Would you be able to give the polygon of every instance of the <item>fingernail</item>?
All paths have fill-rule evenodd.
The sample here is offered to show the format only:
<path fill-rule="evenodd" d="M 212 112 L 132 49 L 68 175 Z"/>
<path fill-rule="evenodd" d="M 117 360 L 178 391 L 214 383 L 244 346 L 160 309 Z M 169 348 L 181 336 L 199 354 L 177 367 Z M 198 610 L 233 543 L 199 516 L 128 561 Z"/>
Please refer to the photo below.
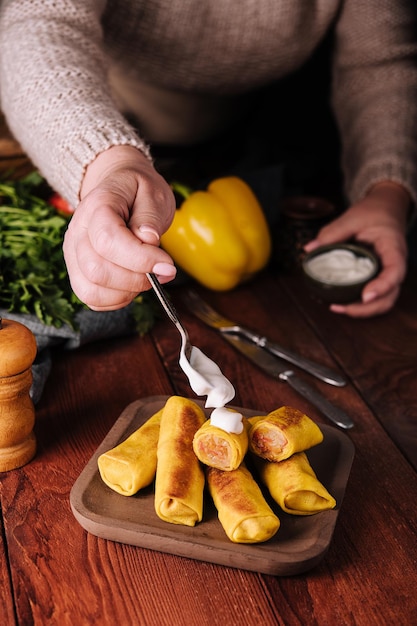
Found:
<path fill-rule="evenodd" d="M 151 271 L 158 276 L 169 278 L 173 278 L 176 275 L 177 271 L 175 266 L 171 264 L 167 263 L 156 263 Z"/>
<path fill-rule="evenodd" d="M 159 243 L 160 238 L 158 232 L 151 226 L 143 224 L 138 228 L 139 235 L 142 242 L 152 244 Z"/>
<path fill-rule="evenodd" d="M 319 247 L 319 243 L 317 240 L 313 240 L 304 245 L 304 250 L 307 252 L 309 252 Z"/>
<path fill-rule="evenodd" d="M 371 291 L 369 292 L 364 292 L 362 298 L 362 302 L 364 303 L 368 303 L 376 299 L 378 294 L 375 292 Z"/>
<path fill-rule="evenodd" d="M 339 313 L 341 314 L 346 312 L 346 308 L 343 305 L 333 304 L 331 305 L 330 306 L 330 310 L 335 313 Z"/>

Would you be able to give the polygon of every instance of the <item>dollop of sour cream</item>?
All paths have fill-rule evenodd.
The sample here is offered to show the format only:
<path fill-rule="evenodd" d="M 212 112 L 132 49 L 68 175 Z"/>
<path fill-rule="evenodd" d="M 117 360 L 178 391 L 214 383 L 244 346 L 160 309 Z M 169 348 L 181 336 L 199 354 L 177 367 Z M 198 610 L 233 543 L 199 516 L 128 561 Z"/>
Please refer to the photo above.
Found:
<path fill-rule="evenodd" d="M 240 428 L 240 433 L 243 428 L 242 416 L 225 408 L 225 405 L 233 399 L 235 395 L 235 390 L 232 384 L 223 374 L 217 364 L 204 354 L 199 348 L 192 346 L 191 354 L 188 361 L 183 350 L 180 355 L 179 364 L 186 375 L 193 390 L 198 396 L 207 396 L 205 406 L 208 408 L 214 408 L 217 413 L 217 417 L 215 416 L 216 425 L 224 430 L 228 432 L 235 432 Z M 237 424 L 240 418 L 241 427 Z M 211 424 L 213 417 L 213 413 L 211 419 Z"/>
<path fill-rule="evenodd" d="M 243 417 L 240 413 L 236 412 L 230 410 L 225 407 L 220 407 L 213 410 L 210 417 L 210 421 L 211 425 L 215 426 L 230 433 L 240 434 L 243 430 Z"/>
<path fill-rule="evenodd" d="M 351 284 L 370 277 L 375 268 L 374 263 L 367 257 L 363 256 L 359 256 L 348 250 L 340 249 L 336 249 L 316 256 L 309 261 L 307 265 L 308 271 L 312 277 L 328 283 L 343 285 Z"/>

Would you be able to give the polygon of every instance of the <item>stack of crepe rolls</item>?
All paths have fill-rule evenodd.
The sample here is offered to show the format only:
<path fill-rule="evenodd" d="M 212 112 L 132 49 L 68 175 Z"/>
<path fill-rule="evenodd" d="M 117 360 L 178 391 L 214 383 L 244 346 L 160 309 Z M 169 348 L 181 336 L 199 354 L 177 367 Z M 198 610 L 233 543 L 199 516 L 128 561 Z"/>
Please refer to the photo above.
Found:
<path fill-rule="evenodd" d="M 323 434 L 317 424 L 306 415 L 294 408 L 287 406 L 283 406 L 265 416 L 257 416 L 248 419 L 251 425 L 249 433 L 249 449 L 256 455 L 267 460 L 277 462 L 288 458 L 294 453 L 304 451 L 322 442 Z"/>
<path fill-rule="evenodd" d="M 322 442 L 323 434 L 318 425 L 307 416 L 298 410 L 287 406 L 283 406 L 266 416 L 259 416 L 249 419 L 251 426 L 249 433 L 249 446 L 255 466 L 262 482 L 266 485 L 272 498 L 277 502 L 283 511 L 295 515 L 311 515 L 324 510 L 332 509 L 336 506 L 336 502 L 319 480 L 310 464 L 305 451 Z"/>
<path fill-rule="evenodd" d="M 231 471 L 237 469 L 243 461 L 248 449 L 248 433 L 250 426 L 249 421 L 242 416 L 242 422 L 243 428 L 241 433 L 229 432 L 212 424 L 210 419 L 205 422 L 196 433 L 193 440 L 193 446 L 194 452 L 199 460 L 205 465 L 225 471 Z"/>
<path fill-rule="evenodd" d="M 266 501 L 258 484 L 244 463 L 249 449 L 260 480 L 269 491 L 271 496 L 285 512 L 297 515 L 307 515 L 336 506 L 335 501 L 317 479 L 303 451 L 321 442 L 324 437 L 318 426 L 305 415 L 293 408 L 282 407 L 266 416 L 242 418 L 244 427 L 240 434 L 230 433 L 210 423 L 201 407 L 193 401 L 179 396 L 171 396 L 164 406 L 123 442 L 99 456 L 98 463 L 100 475 L 108 486 L 122 495 L 133 495 L 155 480 L 155 510 L 160 519 L 170 523 L 193 526 L 202 520 L 205 481 L 218 513 L 218 518 L 228 538 L 235 543 L 255 543 L 267 541 L 279 530 L 280 521 Z"/>
<path fill-rule="evenodd" d="M 250 426 L 249 421 L 242 416 L 242 422 L 243 428 L 241 433 L 228 432 L 212 424 L 208 419 L 195 434 L 193 442 L 193 448 L 196 455 L 205 466 L 208 489 L 218 513 L 218 518 L 228 538 L 234 543 L 255 543 L 264 542 L 271 538 L 279 529 L 280 521 L 267 503 L 257 483 L 243 462 L 248 449 L 248 433 Z"/>
<path fill-rule="evenodd" d="M 202 519 L 203 511 L 203 496 L 205 481 L 204 472 L 193 450 L 192 444 L 194 436 L 206 419 L 205 413 L 194 401 L 178 396 L 173 396 L 168 399 L 163 410 L 160 427 L 160 431 L 157 448 L 157 464 L 155 486 L 155 511 L 162 520 L 172 523 L 193 526 Z"/>
<path fill-rule="evenodd" d="M 125 440 L 112 449 L 100 455 L 98 459 L 98 467 L 102 480 L 112 489 L 122 495 L 129 496 L 133 495 L 153 481 L 156 473 L 157 461 L 157 446 L 159 435 L 160 425 L 163 409 L 161 409 Z"/>
<path fill-rule="evenodd" d="M 255 543 L 264 542 L 273 537 L 279 528 L 281 522 L 267 503 L 258 485 L 243 462 L 237 469 L 230 471 L 224 471 L 211 467 L 206 466 L 206 474 L 209 491 L 218 513 L 218 518 L 228 538 L 235 543 Z"/>

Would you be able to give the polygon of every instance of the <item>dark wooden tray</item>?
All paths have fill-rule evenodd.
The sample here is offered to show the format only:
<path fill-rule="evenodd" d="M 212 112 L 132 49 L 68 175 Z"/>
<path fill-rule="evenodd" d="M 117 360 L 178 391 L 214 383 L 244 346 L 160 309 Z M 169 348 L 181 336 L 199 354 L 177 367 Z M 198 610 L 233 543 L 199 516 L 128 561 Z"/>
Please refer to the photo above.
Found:
<path fill-rule="evenodd" d="M 217 513 L 210 499 L 206 497 L 203 521 L 194 527 L 169 524 L 159 519 L 154 510 L 154 492 L 151 486 L 133 496 L 123 496 L 110 489 L 101 479 L 97 465 L 98 456 L 118 444 L 165 404 L 169 396 L 155 396 L 134 402 L 125 409 L 86 466 L 71 490 L 70 501 L 74 516 L 84 529 L 98 537 L 168 553 L 237 568 L 275 575 L 293 575 L 307 571 L 320 562 L 329 547 L 349 476 L 354 454 L 354 447 L 348 436 L 333 427 L 320 424 L 325 437 L 322 443 L 308 451 L 309 460 L 319 479 L 336 499 L 338 505 L 334 510 L 322 512 L 312 516 L 292 516 L 285 513 L 274 503 L 269 502 L 281 521 L 281 525 L 276 535 L 267 542 L 258 544 L 235 544 L 228 539 L 217 518 Z M 260 413 L 235 407 L 247 417 Z"/>

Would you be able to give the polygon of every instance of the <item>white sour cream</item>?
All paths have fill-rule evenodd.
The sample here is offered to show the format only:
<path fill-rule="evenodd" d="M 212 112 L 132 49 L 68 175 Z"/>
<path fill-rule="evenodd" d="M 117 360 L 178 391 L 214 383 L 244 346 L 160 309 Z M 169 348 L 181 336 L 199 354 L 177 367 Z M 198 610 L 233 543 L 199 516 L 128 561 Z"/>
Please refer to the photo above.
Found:
<path fill-rule="evenodd" d="M 243 420 L 242 415 L 238 413 L 225 408 L 225 405 L 233 399 L 235 395 L 235 390 L 232 384 L 223 374 L 217 364 L 207 357 L 199 348 L 192 346 L 190 360 L 186 358 L 184 351 L 181 351 L 179 362 L 180 366 L 188 378 L 191 387 L 198 396 L 207 396 L 205 407 L 214 409 L 210 417 L 211 423 L 224 431 L 239 434 L 243 431 Z"/>
<path fill-rule="evenodd" d="M 309 273 L 312 277 L 331 284 L 347 285 L 358 282 L 371 276 L 375 268 L 374 264 L 368 257 L 355 255 L 352 251 L 341 249 L 336 249 L 316 256 L 309 261 L 307 267 Z"/>
<path fill-rule="evenodd" d="M 244 428 L 243 423 L 243 416 L 237 412 L 232 411 L 224 407 L 220 407 L 214 409 L 211 414 L 210 419 L 211 426 L 212 425 L 230 433 L 238 434 L 242 433 Z"/>

